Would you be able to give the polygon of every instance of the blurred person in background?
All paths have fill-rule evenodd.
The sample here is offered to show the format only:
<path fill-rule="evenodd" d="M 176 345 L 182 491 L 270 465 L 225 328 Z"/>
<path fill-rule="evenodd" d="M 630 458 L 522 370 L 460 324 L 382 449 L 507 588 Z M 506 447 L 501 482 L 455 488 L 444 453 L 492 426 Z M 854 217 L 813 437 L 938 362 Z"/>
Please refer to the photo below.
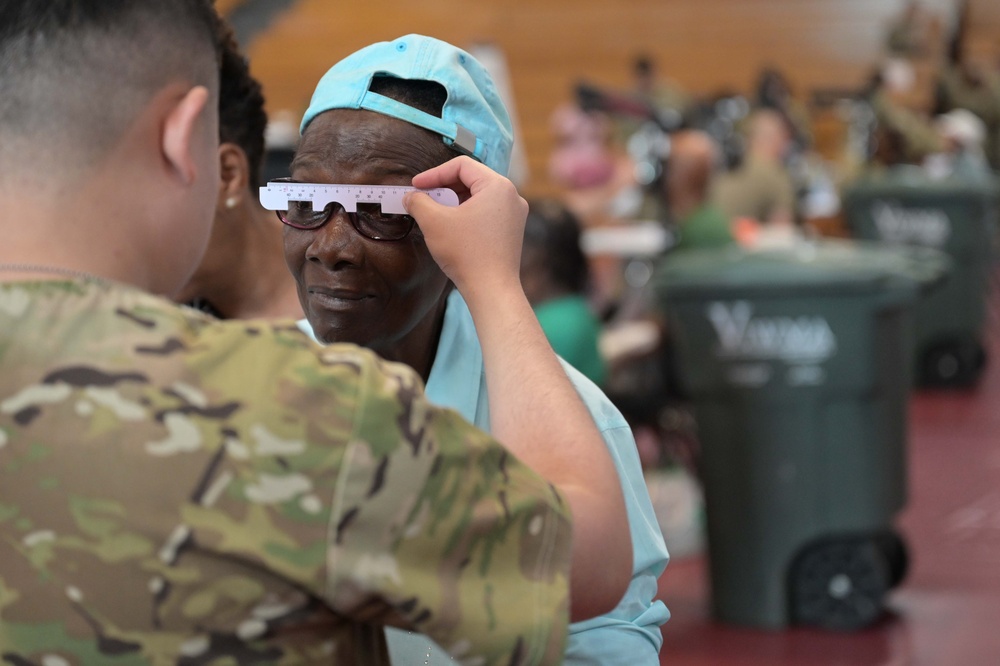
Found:
<path fill-rule="evenodd" d="M 550 126 L 555 145 L 549 157 L 548 174 L 555 184 L 570 193 L 578 191 L 594 191 L 610 184 L 616 175 L 618 156 L 613 145 L 611 121 L 605 113 L 598 111 L 586 111 L 576 104 L 566 103 L 557 107 L 551 115 Z M 587 214 L 600 212 L 584 208 L 580 213 Z"/>
<path fill-rule="evenodd" d="M 905 0 L 901 13 L 891 20 L 885 32 L 884 41 L 885 52 L 891 57 L 902 58 L 913 58 L 922 56 L 927 54 L 930 48 L 929 42 L 931 38 L 932 26 L 931 18 L 918 0 Z"/>
<path fill-rule="evenodd" d="M 550 118 L 550 128 L 555 144 L 549 157 L 548 176 L 559 189 L 558 197 L 579 221 L 583 230 L 618 226 L 634 217 L 642 204 L 643 193 L 635 178 L 635 165 L 630 156 L 615 139 L 612 118 L 605 110 L 586 109 L 575 103 L 565 103 L 556 108 Z M 612 311 L 616 306 L 624 290 L 620 257 L 609 254 L 588 255 L 591 282 L 590 302 L 596 312 Z"/>
<path fill-rule="evenodd" d="M 672 135 L 669 155 L 666 162 L 664 184 L 671 220 L 677 232 L 678 239 L 671 251 L 688 249 L 726 246 L 734 242 L 731 220 L 720 208 L 709 199 L 710 190 L 720 163 L 719 149 L 714 139 L 706 131 L 690 129 L 677 132 Z"/>
<path fill-rule="evenodd" d="M 639 101 L 649 106 L 661 125 L 666 128 L 675 129 L 681 127 L 688 118 L 693 102 L 692 96 L 674 81 L 660 75 L 653 57 L 648 54 L 640 54 L 634 59 L 632 69 L 634 85 L 632 93 Z"/>
<path fill-rule="evenodd" d="M 961 179 L 968 182 L 991 180 L 994 176 L 983 150 L 986 134 L 985 125 L 976 115 L 965 109 L 955 109 L 934 118 L 934 126 L 942 138 L 943 144 L 942 152 L 929 155 L 922 163 L 923 168 L 931 179 Z"/>
<path fill-rule="evenodd" d="M 796 193 L 792 178 L 784 164 L 792 141 L 784 116 L 772 109 L 757 109 L 751 113 L 746 122 L 746 149 L 741 163 L 735 170 L 720 174 L 713 183 L 710 199 L 729 219 L 747 218 L 765 226 L 791 227 L 795 224 L 796 208 Z"/>
<path fill-rule="evenodd" d="M 958 110 L 965 110 L 975 115 L 982 122 L 984 134 L 984 153 L 994 171 L 1000 169 L 1000 76 L 981 65 L 969 63 L 961 66 L 946 66 L 941 71 L 938 89 L 938 110 L 943 113 Z"/>
<path fill-rule="evenodd" d="M 231 28 L 221 24 L 219 39 L 221 50 L 219 113 L 219 147 L 220 183 L 211 238 L 202 262 L 191 279 L 178 296 L 179 302 L 186 303 L 220 318 L 301 317 L 302 312 L 294 282 L 286 267 L 281 249 L 281 224 L 274 214 L 261 206 L 257 197 L 265 151 L 265 133 L 268 121 L 261 86 L 249 71 L 249 65 L 240 51 Z"/>
<path fill-rule="evenodd" d="M 538 199 L 529 202 L 529 211 L 526 222 L 520 272 L 522 285 L 546 336 L 558 355 L 599 386 L 603 386 L 606 376 L 606 367 L 599 351 L 600 322 L 588 302 L 589 275 L 587 259 L 581 249 L 579 221 L 563 204 L 554 199 Z"/>
<path fill-rule="evenodd" d="M 983 123 L 983 151 L 992 169 L 1000 171 L 1000 73 L 983 61 L 978 61 L 969 54 L 965 44 L 971 19 L 970 4 L 967 0 L 962 0 L 958 4 L 956 26 L 947 43 L 936 83 L 935 94 L 935 111 L 939 114 L 961 109 L 973 113 Z"/>
<path fill-rule="evenodd" d="M 944 149 L 944 143 L 929 114 L 925 111 L 915 107 L 908 101 L 914 84 L 912 71 L 896 62 L 890 61 L 878 67 L 871 76 L 862 94 L 874 114 L 876 138 L 886 144 L 872 146 L 875 165 L 920 164 L 929 155 L 940 152 Z"/>
<path fill-rule="evenodd" d="M 323 343 L 349 341 L 368 346 L 385 357 L 412 366 L 425 381 L 429 397 L 492 431 L 529 416 L 500 411 L 509 401 L 495 391 L 497 367 L 491 365 L 473 315 L 489 317 L 483 302 L 473 309 L 429 251 L 420 229 L 399 219 L 377 239 L 367 224 L 380 218 L 347 214 L 333 203 L 323 211 L 307 212 L 309 224 L 287 227 L 284 234 L 285 259 L 296 280 L 307 321 L 301 323 Z M 468 53 L 442 41 L 419 35 L 407 35 L 394 41 L 371 44 L 334 65 L 319 82 L 301 124 L 302 135 L 291 171 L 296 182 L 383 185 L 409 184 L 414 175 L 465 154 L 503 175 L 507 170 L 513 141 L 509 117 L 485 69 Z M 667 563 L 667 552 L 648 496 L 634 441 L 627 422 L 595 384 L 565 362 L 563 368 L 596 422 L 619 475 L 620 488 L 607 501 L 626 503 L 633 558 L 631 580 L 625 595 L 597 618 L 572 624 L 565 657 L 567 664 L 659 664 L 660 627 L 670 615 L 661 601 L 654 601 L 659 577 Z M 451 664 L 448 653 L 422 635 L 389 631 L 389 649 L 395 664 Z M 592 596 L 603 600 L 608 584 L 598 565 L 604 545 L 594 544 L 595 569 L 573 572 L 590 580 Z M 521 368 L 521 358 L 504 357 L 505 364 Z M 474 260 L 488 264 L 495 260 L 487 253 Z M 509 321 L 516 331 L 529 322 Z M 510 229 L 522 242 L 524 229 Z M 463 233 L 478 235 L 476 227 L 467 227 Z M 461 657 L 460 646 L 445 646 Z"/>
<path fill-rule="evenodd" d="M 760 73 L 757 82 L 754 96 L 751 102 L 752 108 L 769 109 L 775 110 L 783 116 L 789 129 L 792 146 L 790 150 L 794 154 L 800 154 L 810 149 L 813 142 L 811 123 L 808 111 L 795 97 L 790 84 L 784 74 L 776 67 L 764 67 Z"/>

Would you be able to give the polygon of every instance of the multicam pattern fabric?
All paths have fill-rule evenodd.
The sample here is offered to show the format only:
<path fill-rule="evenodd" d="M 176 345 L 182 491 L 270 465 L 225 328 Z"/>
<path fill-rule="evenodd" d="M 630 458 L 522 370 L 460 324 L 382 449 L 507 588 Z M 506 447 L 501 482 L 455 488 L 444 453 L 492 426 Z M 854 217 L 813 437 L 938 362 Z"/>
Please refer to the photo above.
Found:
<path fill-rule="evenodd" d="M 660 627 L 669 619 L 669 612 L 662 600 L 655 599 L 658 581 L 668 563 L 668 554 L 645 483 L 636 445 L 627 421 L 601 390 L 563 360 L 567 375 L 588 410 L 601 434 L 619 476 L 629 522 L 633 555 L 632 579 L 615 609 L 599 616 L 570 624 L 564 664 L 578 666 L 654 666 L 660 663 L 659 654 L 663 639 Z M 436 357 L 426 384 L 426 393 L 435 403 L 453 407 L 466 418 L 486 430 L 490 429 L 490 408 L 481 348 L 470 311 L 460 293 L 453 291 L 449 296 Z M 389 652 L 394 659 L 400 655 L 396 638 L 400 632 L 390 631 Z M 420 660 L 416 666 L 447 662 Z"/>
<path fill-rule="evenodd" d="M 223 322 L 127 287 L 108 283 L 62 281 L 0 284 L 0 663 L 16 666 L 82 664 L 377 664 L 387 660 L 381 623 L 406 625 L 432 638 L 467 665 L 560 663 L 568 622 L 569 513 L 555 489 L 454 413 L 428 405 L 416 373 L 351 346 L 317 347 L 290 322 Z"/>

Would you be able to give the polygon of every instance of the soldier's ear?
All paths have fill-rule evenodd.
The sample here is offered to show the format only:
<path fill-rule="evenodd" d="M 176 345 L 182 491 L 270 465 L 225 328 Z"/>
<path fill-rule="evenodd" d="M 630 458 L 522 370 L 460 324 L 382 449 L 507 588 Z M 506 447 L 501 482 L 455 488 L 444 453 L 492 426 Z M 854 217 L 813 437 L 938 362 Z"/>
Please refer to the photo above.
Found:
<path fill-rule="evenodd" d="M 185 185 L 191 185 L 197 176 L 198 170 L 198 148 L 195 144 L 198 138 L 197 130 L 199 118 L 206 109 L 210 96 L 209 91 L 203 86 L 195 86 L 189 90 L 172 105 L 163 122 L 161 134 L 161 151 L 169 166 L 171 171 Z"/>

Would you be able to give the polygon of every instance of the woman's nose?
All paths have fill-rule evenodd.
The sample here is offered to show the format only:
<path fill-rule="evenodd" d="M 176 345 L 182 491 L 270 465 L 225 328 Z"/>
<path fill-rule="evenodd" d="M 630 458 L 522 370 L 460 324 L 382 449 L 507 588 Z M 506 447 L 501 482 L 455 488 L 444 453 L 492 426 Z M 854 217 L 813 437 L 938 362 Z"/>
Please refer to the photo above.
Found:
<path fill-rule="evenodd" d="M 363 242 L 359 235 L 354 229 L 347 213 L 341 209 L 333 214 L 328 222 L 323 226 L 312 232 L 313 236 L 306 251 L 306 258 L 310 261 L 322 264 L 331 268 L 335 268 L 342 265 L 359 265 L 363 257 Z"/>

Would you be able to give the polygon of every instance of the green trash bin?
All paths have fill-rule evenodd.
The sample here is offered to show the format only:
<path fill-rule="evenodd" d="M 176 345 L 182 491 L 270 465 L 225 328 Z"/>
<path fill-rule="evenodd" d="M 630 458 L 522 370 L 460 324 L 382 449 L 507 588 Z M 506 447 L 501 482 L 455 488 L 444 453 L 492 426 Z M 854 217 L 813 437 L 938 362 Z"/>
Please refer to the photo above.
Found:
<path fill-rule="evenodd" d="M 713 617 L 726 623 L 776 629 L 795 623 L 845 630 L 866 626 L 882 614 L 884 594 L 904 577 L 907 549 L 892 523 L 905 501 L 907 419 L 913 306 L 925 288 L 940 281 L 949 269 L 947 256 L 925 249 L 893 250 L 872 244 L 818 240 L 782 250 L 750 252 L 737 248 L 669 254 L 657 268 L 653 286 L 666 316 L 678 381 L 692 404 L 700 442 L 699 473 L 704 488 Z"/>
<path fill-rule="evenodd" d="M 986 353 L 982 342 L 986 316 L 986 303 L 993 260 L 998 211 L 1000 207 L 1000 187 L 994 178 L 987 176 L 974 179 L 930 179 L 922 168 L 897 167 L 881 175 L 862 179 L 845 188 L 843 195 L 845 222 L 854 237 L 897 245 L 929 247 L 944 251 L 953 259 L 954 268 L 948 282 L 918 305 L 914 314 L 916 330 L 914 352 L 915 380 L 919 386 L 970 386 L 976 383 L 986 362 Z"/>

